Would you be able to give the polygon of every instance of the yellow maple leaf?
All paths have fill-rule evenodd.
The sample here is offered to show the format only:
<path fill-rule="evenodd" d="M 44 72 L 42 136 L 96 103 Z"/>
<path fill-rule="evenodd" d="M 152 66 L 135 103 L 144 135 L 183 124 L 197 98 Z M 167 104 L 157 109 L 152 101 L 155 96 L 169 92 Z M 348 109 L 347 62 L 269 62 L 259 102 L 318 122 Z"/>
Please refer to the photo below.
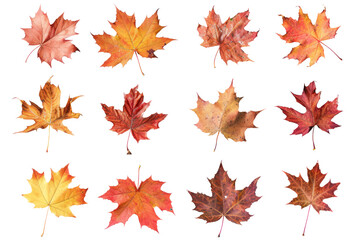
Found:
<path fill-rule="evenodd" d="M 70 175 L 68 169 L 68 164 L 57 172 L 51 171 L 51 178 L 49 182 L 46 182 L 44 175 L 44 173 L 39 173 L 33 169 L 33 173 L 32 178 L 28 180 L 29 183 L 32 189 L 32 192 L 27 194 L 22 194 L 29 202 L 34 204 L 36 208 L 44 208 L 48 207 L 45 221 L 44 228 L 42 235 L 43 236 L 45 228 L 46 221 L 49 209 L 54 214 L 58 217 L 60 216 L 71 217 L 75 217 L 69 208 L 74 205 L 81 205 L 87 203 L 83 200 L 88 189 L 83 189 L 78 186 L 74 188 L 69 189 L 68 186 L 71 182 L 74 177 Z"/>

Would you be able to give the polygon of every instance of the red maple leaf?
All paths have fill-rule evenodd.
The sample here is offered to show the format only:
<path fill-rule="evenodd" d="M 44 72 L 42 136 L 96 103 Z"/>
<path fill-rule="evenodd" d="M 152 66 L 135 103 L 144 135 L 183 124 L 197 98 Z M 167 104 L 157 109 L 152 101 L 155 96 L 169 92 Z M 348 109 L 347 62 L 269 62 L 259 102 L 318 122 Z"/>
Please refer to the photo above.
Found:
<path fill-rule="evenodd" d="M 32 28 L 23 28 L 25 35 L 24 40 L 28 42 L 30 46 L 31 45 L 40 45 L 33 49 L 27 58 L 26 61 L 32 52 L 38 48 L 38 57 L 40 58 L 41 62 L 46 61 L 51 67 L 51 61 L 54 59 L 58 61 L 63 62 L 61 58 L 65 56 L 70 58 L 72 52 L 79 51 L 79 50 L 76 46 L 72 44 L 70 40 L 66 40 L 66 38 L 76 34 L 75 29 L 78 20 L 76 21 L 65 20 L 63 17 L 64 13 L 60 16 L 50 25 L 48 17 L 44 12 L 43 13 L 40 7 L 34 18 L 31 18 Z"/>
<path fill-rule="evenodd" d="M 261 198 L 255 194 L 259 177 L 253 180 L 249 186 L 241 190 L 235 190 L 235 180 L 231 180 L 223 168 L 222 164 L 221 162 L 218 171 L 215 175 L 214 178 L 209 180 L 211 187 L 212 195 L 211 197 L 201 193 L 197 193 L 189 192 L 195 205 L 195 210 L 203 213 L 198 218 L 205 220 L 208 223 L 217 221 L 222 218 L 222 225 L 218 237 L 220 237 L 225 217 L 230 221 L 239 224 L 244 221 L 246 221 L 252 216 L 245 210 Z"/>
<path fill-rule="evenodd" d="M 332 211 L 328 205 L 322 201 L 325 199 L 331 197 L 335 197 L 334 193 L 337 189 L 340 183 L 331 183 L 331 181 L 321 187 L 320 184 L 324 179 L 326 175 L 321 173 L 318 162 L 311 170 L 307 169 L 308 181 L 307 183 L 302 177 L 299 173 L 299 178 L 286 172 L 283 172 L 287 175 L 290 185 L 286 187 L 296 192 L 299 195 L 290 202 L 288 204 L 298 205 L 302 208 L 309 206 L 308 213 L 303 233 L 304 236 L 311 205 L 320 214 L 320 210 L 327 211 Z"/>
<path fill-rule="evenodd" d="M 104 111 L 106 115 L 107 120 L 113 123 L 111 130 L 120 134 L 130 130 L 127 142 L 127 154 L 131 154 L 131 153 L 128 147 L 129 138 L 131 133 L 135 140 L 138 142 L 141 140 L 148 140 L 147 133 L 150 129 L 159 129 L 159 124 L 168 114 L 160 114 L 156 113 L 144 118 L 142 115 L 150 105 L 150 102 L 147 103 L 143 102 L 144 97 L 143 94 L 137 91 L 138 85 L 137 87 L 132 88 L 129 93 L 124 95 L 125 100 L 124 105 L 122 111 L 114 108 L 113 106 L 109 107 L 105 104 L 101 104 Z"/>
<path fill-rule="evenodd" d="M 140 226 L 144 225 L 158 232 L 157 225 L 157 221 L 161 219 L 156 214 L 153 207 L 157 207 L 163 211 L 168 211 L 173 213 L 170 197 L 171 194 L 162 191 L 161 188 L 164 182 L 159 181 L 155 181 L 150 177 L 139 184 L 139 178 L 137 186 L 129 177 L 126 180 L 118 179 L 118 185 L 110 187 L 108 191 L 99 198 L 101 198 L 109 200 L 115 203 L 119 204 L 117 208 L 111 212 L 112 216 L 108 227 L 118 223 L 126 223 L 130 217 L 134 214 L 138 215 Z"/>
<path fill-rule="evenodd" d="M 220 51 L 220 55 L 226 64 L 228 60 L 234 61 L 236 64 L 240 61 L 251 61 L 246 53 L 242 50 L 242 46 L 243 47 L 249 46 L 249 42 L 253 41 L 257 36 L 258 32 L 249 32 L 243 28 L 249 23 L 248 15 L 249 17 L 249 10 L 241 13 L 236 14 L 233 18 L 229 18 L 226 22 L 222 23 L 219 15 L 215 13 L 214 8 L 209 12 L 208 18 L 205 18 L 207 26 L 208 27 L 202 26 L 199 24 L 197 29 L 200 36 L 204 41 L 201 45 L 204 47 L 208 47 L 219 46 L 214 59 L 214 68 L 215 66 L 215 60 L 218 52 Z"/>
<path fill-rule="evenodd" d="M 311 130 L 313 130 L 312 134 L 313 146 L 315 151 L 314 134 L 314 126 L 318 126 L 322 130 L 329 133 L 329 129 L 333 129 L 341 126 L 331 121 L 334 116 L 341 112 L 341 111 L 337 109 L 338 105 L 338 98 L 336 98 L 332 101 L 327 102 L 319 108 L 317 107 L 320 97 L 321 92 L 316 93 L 316 89 L 315 82 L 311 82 L 308 86 L 304 86 L 304 89 L 302 95 L 297 95 L 292 93 L 298 103 L 302 105 L 306 108 L 306 113 L 301 113 L 291 108 L 278 106 L 283 112 L 286 116 L 285 120 L 298 124 L 298 126 L 293 132 L 294 135 L 299 134 L 305 135 Z"/>

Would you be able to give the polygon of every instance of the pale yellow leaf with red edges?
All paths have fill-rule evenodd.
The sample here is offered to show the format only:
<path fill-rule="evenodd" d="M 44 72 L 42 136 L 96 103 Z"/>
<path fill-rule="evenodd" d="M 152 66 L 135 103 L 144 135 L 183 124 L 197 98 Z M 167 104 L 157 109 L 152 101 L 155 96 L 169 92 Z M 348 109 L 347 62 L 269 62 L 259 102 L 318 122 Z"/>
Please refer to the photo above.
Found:
<path fill-rule="evenodd" d="M 75 217 L 73 213 L 71 212 L 70 207 L 76 205 L 81 205 L 87 203 L 83 200 L 88 189 L 83 189 L 78 187 L 68 188 L 69 185 L 74 177 L 69 174 L 68 165 L 56 172 L 51 170 L 51 178 L 49 182 L 46 182 L 44 175 L 44 173 L 39 173 L 35 170 L 33 170 L 32 178 L 28 181 L 31 187 L 32 192 L 27 194 L 22 194 L 29 202 L 34 204 L 36 208 L 42 208 L 49 207 L 51 212 L 57 216 Z"/>

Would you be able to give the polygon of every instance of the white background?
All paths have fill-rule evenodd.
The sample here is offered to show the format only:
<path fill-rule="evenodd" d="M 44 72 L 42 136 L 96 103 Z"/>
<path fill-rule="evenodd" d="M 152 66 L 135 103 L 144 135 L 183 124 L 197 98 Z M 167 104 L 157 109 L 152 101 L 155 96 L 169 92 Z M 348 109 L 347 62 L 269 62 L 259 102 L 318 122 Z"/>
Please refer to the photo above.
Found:
<path fill-rule="evenodd" d="M 73 1 L 14 1 L 4 2 L 0 10 L 1 34 L 1 80 L 0 99 L 2 111 L 0 128 L 2 172 L 0 179 L 1 186 L 0 215 L 2 221 L 0 239 L 39 239 L 47 209 L 36 209 L 20 195 L 32 191 L 26 180 L 31 178 L 33 168 L 49 177 L 51 167 L 55 172 L 69 163 L 70 174 L 76 177 L 71 185 L 89 189 L 85 199 L 88 204 L 71 208 L 76 218 L 56 217 L 50 213 L 44 239 L 216 239 L 222 221 L 207 224 L 199 218 L 187 190 L 211 195 L 208 179 L 214 176 L 221 160 L 231 179 L 237 178 L 236 189 L 241 189 L 250 184 L 253 179 L 261 175 L 256 194 L 263 197 L 248 210 L 254 217 L 240 225 L 225 221 L 221 239 L 343 239 L 359 239 L 358 174 L 359 169 L 358 142 L 359 31 L 355 1 L 269 1 L 263 0 L 241 1 L 226 0 L 220 1 Z M 135 13 L 138 25 L 159 8 L 160 25 L 167 25 L 158 35 L 178 39 L 165 46 L 165 50 L 156 52 L 157 59 L 140 59 L 145 76 L 141 75 L 135 58 L 124 67 L 104 68 L 99 67 L 110 55 L 98 52 L 99 48 L 90 34 L 114 33 L 109 23 L 115 20 L 115 6 L 130 15 Z M 117 205 L 109 201 L 98 198 L 120 179 L 128 177 L 135 180 L 141 163 L 141 181 L 152 175 L 154 179 L 164 181 L 163 190 L 170 193 L 175 215 L 157 209 L 159 234 L 146 227 L 140 228 L 137 217 L 131 217 L 126 225 L 118 224 L 107 229 L 110 213 Z M 244 97 L 240 104 L 240 111 L 263 110 L 254 121 L 258 128 L 246 131 L 247 142 L 233 142 L 220 135 L 217 151 L 213 152 L 216 137 L 205 134 L 194 126 L 198 119 L 195 113 L 190 110 L 196 107 L 197 93 L 204 99 L 214 103 L 218 97 L 218 91 L 222 92 L 229 87 L 233 78 L 236 94 Z M 308 60 L 299 66 L 296 60 L 283 59 L 297 43 L 287 44 L 275 34 L 285 34 L 280 14 L 297 19 L 299 5 L 314 23 L 317 15 L 326 7 L 331 27 L 341 26 L 335 38 L 325 42 L 343 58 L 342 62 L 326 48 L 325 55 L 313 67 L 308 67 Z M 198 35 L 197 24 L 206 24 L 204 19 L 213 6 L 223 21 L 239 12 L 250 10 L 250 22 L 246 28 L 250 31 L 260 31 L 256 39 L 243 49 L 254 62 L 234 63 L 225 64 L 218 55 L 216 62 L 217 68 L 213 69 L 213 58 L 217 49 L 200 47 L 202 40 Z M 80 20 L 75 29 L 79 34 L 70 38 L 81 51 L 72 54 L 72 59 L 64 58 L 65 65 L 53 60 L 51 69 L 46 63 L 41 63 L 34 52 L 27 63 L 23 62 L 33 47 L 23 40 L 24 32 L 20 29 L 31 27 L 30 16 L 34 17 L 40 5 L 52 23 L 63 11 L 65 19 Z M 61 86 L 63 107 L 69 96 L 85 95 L 73 103 L 73 111 L 83 114 L 79 119 L 64 121 L 75 136 L 52 130 L 49 153 L 45 153 L 48 131 L 42 129 L 29 133 L 14 134 L 33 122 L 17 118 L 21 112 L 21 103 L 15 97 L 40 104 L 38 92 L 52 74 L 52 83 Z M 156 112 L 169 114 L 157 130 L 151 130 L 148 135 L 151 140 L 138 142 L 130 140 L 131 157 L 126 155 L 127 134 L 119 135 L 109 130 L 112 124 L 106 120 L 100 102 L 122 109 L 123 95 L 137 85 L 151 104 L 145 115 Z M 339 96 L 339 109 L 344 111 L 332 120 L 342 126 L 327 133 L 315 128 L 316 151 L 312 151 L 311 134 L 305 136 L 289 135 L 297 126 L 284 120 L 285 116 L 276 106 L 288 106 L 304 112 L 289 91 L 301 94 L 304 84 L 308 85 L 312 81 L 316 81 L 317 89 L 322 92 L 320 105 Z M 334 211 L 317 213 L 311 209 L 306 236 L 301 236 L 308 210 L 287 203 L 297 194 L 286 188 L 288 181 L 283 171 L 296 175 L 306 175 L 306 168 L 312 168 L 318 160 L 322 171 L 328 174 L 325 181 L 342 182 L 335 193 L 338 197 L 325 200 Z"/>

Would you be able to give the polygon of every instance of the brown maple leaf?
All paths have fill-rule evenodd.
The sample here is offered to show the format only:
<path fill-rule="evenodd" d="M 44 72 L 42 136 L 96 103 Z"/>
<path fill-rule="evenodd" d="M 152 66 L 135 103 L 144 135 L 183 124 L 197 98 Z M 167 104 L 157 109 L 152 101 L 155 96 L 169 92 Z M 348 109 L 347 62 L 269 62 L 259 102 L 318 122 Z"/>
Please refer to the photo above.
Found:
<path fill-rule="evenodd" d="M 99 198 L 106 199 L 118 204 L 117 208 L 111 212 L 112 216 L 108 227 L 118 223 L 124 223 L 124 225 L 133 214 L 137 215 L 141 226 L 145 225 L 158 232 L 157 225 L 157 221 L 161 219 L 155 214 L 154 208 L 157 207 L 163 211 L 168 211 L 173 213 L 170 197 L 171 194 L 162 191 L 161 188 L 164 182 L 159 181 L 155 181 L 150 177 L 139 184 L 139 175 L 137 186 L 130 178 L 124 179 L 118 179 L 118 184 L 115 186 L 111 186 L 109 190 Z"/>
<path fill-rule="evenodd" d="M 43 129 L 47 127 L 49 128 L 48 142 L 46 152 L 48 152 L 50 136 L 50 126 L 57 131 L 60 130 L 68 134 L 73 134 L 67 127 L 63 125 L 63 120 L 74 118 L 79 118 L 82 114 L 72 112 L 72 107 L 71 105 L 79 96 L 73 98 L 69 98 L 65 107 L 63 108 L 60 107 L 60 97 L 61 93 L 60 88 L 51 83 L 51 76 L 42 89 L 41 87 L 40 89 L 39 95 L 42 102 L 43 108 L 41 108 L 36 104 L 30 101 L 30 105 L 25 102 L 27 101 L 21 100 L 22 106 L 22 114 L 18 117 L 27 120 L 33 120 L 36 122 L 34 124 L 29 126 L 24 130 L 19 133 L 26 133 L 40 128 Z"/>
<path fill-rule="evenodd" d="M 138 86 L 137 87 L 132 88 L 129 93 L 124 95 L 125 100 L 124 105 L 122 111 L 114 108 L 113 106 L 109 107 L 105 104 L 101 104 L 104 111 L 106 115 L 107 120 L 113 123 L 111 130 L 120 134 L 130 130 L 127 141 L 127 154 L 131 154 L 131 153 L 128 147 L 130 132 L 137 142 L 141 140 L 148 140 L 147 132 L 152 129 L 159 129 L 159 124 L 168 114 L 160 114 L 156 113 L 144 118 L 142 115 L 150 105 L 150 102 L 147 103 L 143 102 L 144 98 L 143 94 L 137 90 Z"/>
<path fill-rule="evenodd" d="M 325 57 L 323 47 L 320 45 L 323 45 L 329 49 L 341 60 L 342 60 L 333 50 L 323 43 L 323 41 L 334 38 L 339 27 L 335 28 L 330 28 L 330 20 L 326 16 L 326 10 L 324 9 L 318 16 L 314 26 L 306 13 L 305 15 L 299 6 L 299 16 L 298 20 L 293 20 L 295 19 L 285 17 L 281 15 L 283 19 L 283 25 L 286 30 L 286 34 L 282 35 L 278 34 L 280 38 L 286 41 L 287 43 L 298 42 L 301 44 L 293 49 L 286 57 L 290 59 L 296 59 L 301 63 L 308 58 L 310 58 L 310 62 L 309 66 L 311 66 L 317 62 L 320 57 Z"/>
<path fill-rule="evenodd" d="M 331 121 L 334 116 L 341 112 L 337 109 L 338 105 L 338 98 L 336 98 L 332 101 L 327 102 L 319 108 L 317 107 L 320 97 L 321 92 L 316 93 L 316 89 L 315 82 L 312 82 L 307 86 L 304 85 L 304 89 L 302 95 L 297 95 L 292 93 L 298 103 L 305 107 L 306 111 L 305 113 L 301 113 L 291 108 L 278 106 L 283 112 L 286 116 L 285 120 L 298 124 L 298 127 L 294 130 L 292 134 L 302 134 L 303 136 L 312 130 L 313 149 L 315 150 L 314 135 L 314 127 L 317 126 L 322 130 L 329 133 L 329 129 L 333 129 L 341 126 Z"/>
<path fill-rule="evenodd" d="M 253 41 L 257 36 L 258 32 L 250 32 L 244 29 L 244 28 L 248 23 L 249 10 L 241 13 L 236 14 L 233 18 L 229 18 L 226 22 L 222 23 L 219 15 L 214 12 L 214 6 L 205 20 L 208 27 L 202 26 L 199 24 L 197 29 L 201 38 L 204 40 L 201 46 L 208 47 L 219 46 L 219 48 L 215 55 L 214 62 L 214 69 L 215 67 L 215 60 L 218 52 L 220 52 L 220 55 L 226 64 L 228 60 L 234 61 L 236 64 L 240 61 L 251 61 L 246 53 L 241 48 L 248 46 L 249 42 Z"/>
<path fill-rule="evenodd" d="M 221 162 L 218 171 L 215 175 L 214 178 L 209 180 L 211 185 L 212 197 L 201 193 L 195 193 L 188 191 L 192 198 L 192 200 L 195 205 L 195 210 L 203 213 L 198 218 L 205 220 L 208 223 L 217 221 L 222 218 L 222 225 L 218 237 L 220 237 L 223 225 L 224 218 L 227 218 L 228 220 L 237 224 L 241 224 L 241 222 L 246 221 L 252 216 L 245 210 L 261 198 L 255 194 L 259 177 L 253 180 L 249 186 L 241 190 L 235 190 L 235 180 L 231 180 L 228 176 L 227 172 L 224 170 Z"/>
<path fill-rule="evenodd" d="M 217 133 L 216 142 L 214 152 L 216 149 L 218 138 L 220 132 L 224 135 L 226 139 L 230 138 L 236 142 L 241 141 L 246 141 L 245 137 L 245 133 L 246 129 L 251 128 L 257 128 L 253 123 L 255 118 L 260 111 L 240 112 L 238 111 L 239 103 L 242 98 L 237 97 L 234 91 L 233 83 L 232 81 L 230 87 L 223 93 L 219 93 L 219 98 L 217 102 L 213 104 L 200 98 L 198 94 L 197 108 L 192 109 L 197 115 L 200 121 L 196 125 L 199 129 L 206 133 L 210 135 Z"/>
<path fill-rule="evenodd" d="M 135 17 L 134 15 L 130 16 L 116 8 L 116 20 L 114 23 L 110 23 L 112 28 L 116 31 L 115 37 L 105 33 L 102 35 L 93 35 L 96 42 L 100 47 L 100 52 L 106 52 L 111 54 L 110 58 L 105 61 L 102 65 L 102 67 L 112 66 L 113 67 L 120 63 L 124 66 L 132 58 L 135 52 L 141 73 L 144 75 L 139 62 L 138 54 L 143 57 L 150 58 L 156 58 L 155 51 L 163 48 L 165 45 L 174 40 L 169 38 L 157 37 L 156 36 L 164 27 L 159 25 L 159 21 L 157 11 L 149 18 L 147 17 L 141 25 L 136 29 Z"/>
<path fill-rule="evenodd" d="M 40 58 L 41 62 L 46 61 L 51 67 L 51 61 L 54 59 L 63 63 L 62 58 L 63 56 L 70 58 L 72 53 L 80 50 L 75 46 L 70 42 L 72 41 L 65 39 L 73 35 L 76 35 L 75 28 L 78 21 L 65 20 L 63 17 L 64 13 L 60 16 L 50 25 L 48 17 L 44 12 L 43 13 L 40 7 L 34 18 L 31 18 L 32 28 L 23 28 L 25 35 L 24 40 L 28 42 L 30 46 L 31 45 L 38 45 L 35 49 L 34 48 L 26 59 L 26 62 L 32 52 L 38 49 L 38 57 Z"/>
<path fill-rule="evenodd" d="M 56 172 L 51 171 L 51 178 L 49 182 L 46 182 L 44 175 L 44 173 L 39 173 L 33 169 L 33 173 L 32 178 L 28 180 L 29 183 L 32 189 L 32 192 L 27 194 L 22 194 L 29 202 L 34 204 L 36 208 L 47 208 L 47 211 L 42 236 L 44 235 L 46 221 L 48 214 L 49 210 L 58 217 L 60 216 L 71 217 L 75 217 L 69 208 L 74 205 L 78 205 L 87 204 L 84 200 L 87 190 L 77 187 L 79 186 L 69 189 L 68 186 L 74 177 L 69 174 L 68 165 Z"/>
<path fill-rule="evenodd" d="M 321 187 L 320 185 L 324 179 L 326 175 L 321 173 L 318 162 L 311 170 L 307 169 L 308 181 L 307 183 L 302 177 L 301 174 L 297 177 L 286 172 L 283 172 L 287 175 L 290 185 L 286 187 L 296 192 L 299 195 L 290 202 L 288 204 L 298 205 L 302 208 L 309 206 L 308 213 L 303 233 L 304 236 L 311 205 L 319 214 L 321 210 L 326 211 L 332 211 L 328 205 L 322 201 L 325 199 L 331 197 L 335 197 L 334 193 L 337 189 L 340 183 L 331 183 L 331 181 Z"/>

